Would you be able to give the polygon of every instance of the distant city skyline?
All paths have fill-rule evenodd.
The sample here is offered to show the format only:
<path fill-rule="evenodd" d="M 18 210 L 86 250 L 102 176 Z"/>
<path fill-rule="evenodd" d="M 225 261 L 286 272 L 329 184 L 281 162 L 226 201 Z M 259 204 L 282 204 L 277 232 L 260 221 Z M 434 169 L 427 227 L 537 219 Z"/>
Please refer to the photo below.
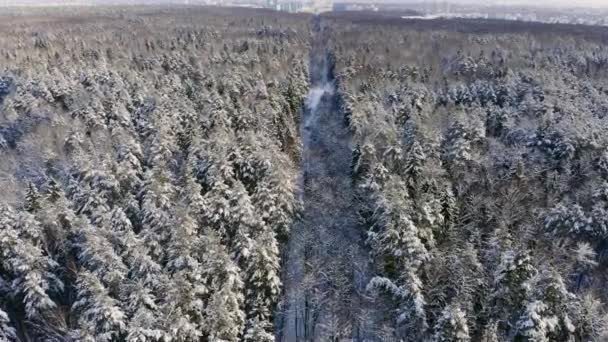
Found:
<path fill-rule="evenodd" d="M 540 6 L 554 7 L 558 6 L 577 7 L 608 7 L 608 0 L 448 0 L 444 2 L 456 4 L 469 4 L 492 5 L 504 5 L 508 6 L 517 5 Z M 380 0 L 378 1 L 369 1 L 372 2 L 388 2 L 419 3 L 431 3 L 443 0 Z M 346 2 L 349 0 L 338 0 L 335 2 Z"/>

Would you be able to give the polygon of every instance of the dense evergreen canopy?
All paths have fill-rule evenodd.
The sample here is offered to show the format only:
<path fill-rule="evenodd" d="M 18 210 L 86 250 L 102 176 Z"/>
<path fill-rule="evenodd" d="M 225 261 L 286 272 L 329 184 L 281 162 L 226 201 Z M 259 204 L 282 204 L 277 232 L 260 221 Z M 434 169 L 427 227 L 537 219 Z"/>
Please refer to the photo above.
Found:
<path fill-rule="evenodd" d="M 247 9 L 132 7 L 75 10 L 15 9 L 0 16 L 0 341 L 122 341 L 145 342 L 194 341 L 345 341 L 604 341 L 608 339 L 607 293 L 608 203 L 608 49 L 598 27 L 588 37 L 577 27 L 514 23 L 508 26 L 472 21 L 400 21 L 329 15 L 316 17 Z"/>

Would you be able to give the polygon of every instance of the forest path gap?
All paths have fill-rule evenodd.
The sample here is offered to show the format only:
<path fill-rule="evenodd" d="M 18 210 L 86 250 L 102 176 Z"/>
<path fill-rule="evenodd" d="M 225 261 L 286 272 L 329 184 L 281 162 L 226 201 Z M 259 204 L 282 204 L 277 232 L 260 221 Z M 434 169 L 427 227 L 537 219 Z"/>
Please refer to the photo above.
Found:
<path fill-rule="evenodd" d="M 359 224 L 350 172 L 352 149 L 351 136 L 339 108 L 334 79 L 332 60 L 327 47 L 327 34 L 320 21 L 316 19 L 316 32 L 312 45 L 310 70 L 311 88 L 305 102 L 305 111 L 301 125 L 301 136 L 303 144 L 303 152 L 301 164 L 301 199 L 304 207 L 301 219 L 293 225 L 287 249 L 285 265 L 283 311 L 277 327 L 277 340 L 282 342 L 321 341 L 339 339 L 368 340 L 365 324 L 369 304 L 364 295 L 364 289 L 370 278 L 370 262 L 363 231 Z"/>

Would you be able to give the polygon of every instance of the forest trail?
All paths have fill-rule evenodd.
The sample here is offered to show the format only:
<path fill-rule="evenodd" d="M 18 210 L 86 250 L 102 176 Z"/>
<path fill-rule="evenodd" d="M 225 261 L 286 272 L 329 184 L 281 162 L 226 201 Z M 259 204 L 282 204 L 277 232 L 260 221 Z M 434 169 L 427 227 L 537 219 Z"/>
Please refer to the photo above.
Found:
<path fill-rule="evenodd" d="M 338 99 L 335 89 L 332 61 L 327 48 L 327 37 L 321 22 L 317 17 L 315 25 L 316 34 L 312 45 L 310 70 L 311 88 L 306 101 L 305 111 L 301 126 L 301 135 L 303 142 L 300 196 L 304 207 L 301 219 L 293 225 L 286 255 L 283 307 L 277 325 L 277 341 L 286 342 L 351 340 L 355 341 L 370 340 L 366 324 L 373 315 L 368 309 L 371 305 L 365 297 L 365 287 L 370 278 L 370 260 L 365 243 L 365 236 L 358 222 L 350 173 L 352 146 L 350 133 L 339 110 Z"/>

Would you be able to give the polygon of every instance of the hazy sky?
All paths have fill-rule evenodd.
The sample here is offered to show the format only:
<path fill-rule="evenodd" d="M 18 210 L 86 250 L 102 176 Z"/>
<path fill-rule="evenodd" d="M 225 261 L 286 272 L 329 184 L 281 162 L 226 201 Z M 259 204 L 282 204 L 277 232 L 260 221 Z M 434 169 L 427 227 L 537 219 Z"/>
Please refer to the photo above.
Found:
<path fill-rule="evenodd" d="M 515 4 L 519 5 L 520 4 L 540 6 L 558 6 L 581 7 L 586 7 L 590 6 L 597 7 L 608 7 L 608 0 L 452 0 L 447 2 L 460 3 L 486 3 L 511 5 Z M 435 1 L 433 0 L 426 0 L 429 1 Z"/>
<path fill-rule="evenodd" d="M 470 3 L 494 5 L 524 5 L 545 6 L 554 7 L 558 6 L 577 7 L 599 7 L 608 8 L 608 0 L 367 0 L 371 2 L 388 2 L 421 3 L 429 3 L 446 1 L 452 3 L 457 3 L 466 4 Z M 0 6 L 7 3 L 13 3 L 46 4 L 51 3 L 55 4 L 68 3 L 73 3 L 75 0 L 0 0 Z M 130 3 L 134 2 L 139 3 L 152 1 L 150 0 L 105 0 L 114 3 L 121 2 Z M 78 0 L 81 2 L 103 3 L 104 0 Z M 366 0 L 334 0 L 334 2 L 364 1 Z M 164 1 L 162 0 L 151 0 L 155 2 Z"/>

